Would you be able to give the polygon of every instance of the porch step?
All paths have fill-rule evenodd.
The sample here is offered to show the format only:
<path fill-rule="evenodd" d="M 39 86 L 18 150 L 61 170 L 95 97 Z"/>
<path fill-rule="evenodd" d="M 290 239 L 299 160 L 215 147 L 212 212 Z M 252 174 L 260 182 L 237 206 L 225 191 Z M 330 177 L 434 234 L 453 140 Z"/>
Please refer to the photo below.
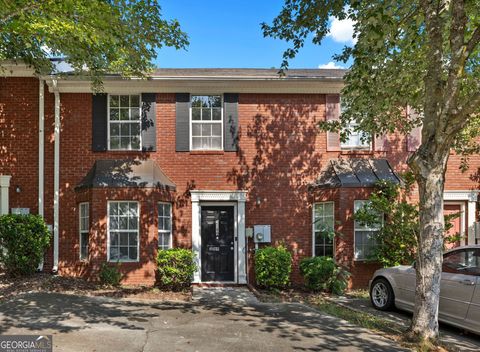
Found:
<path fill-rule="evenodd" d="M 246 286 L 237 285 L 239 286 L 221 287 L 207 287 L 193 286 L 193 300 L 206 304 L 219 305 L 217 304 L 232 305 L 239 305 L 243 306 L 250 305 L 254 305 L 258 304 L 258 300 Z"/>

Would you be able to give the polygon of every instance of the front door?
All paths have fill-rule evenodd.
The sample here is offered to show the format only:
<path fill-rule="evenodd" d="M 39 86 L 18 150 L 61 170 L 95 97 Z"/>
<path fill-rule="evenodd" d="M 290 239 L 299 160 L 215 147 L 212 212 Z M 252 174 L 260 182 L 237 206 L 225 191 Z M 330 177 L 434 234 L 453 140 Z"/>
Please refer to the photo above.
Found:
<path fill-rule="evenodd" d="M 234 282 L 234 206 L 201 206 L 201 273 L 203 282 L 207 282 L 212 281 L 216 282 L 227 281 Z"/>
<path fill-rule="evenodd" d="M 463 233 L 462 228 L 463 225 L 461 220 L 461 216 L 462 206 L 459 204 L 444 204 L 444 216 L 452 215 L 456 214 L 456 216 L 449 221 L 452 226 L 445 235 L 450 239 L 445 243 L 446 249 L 452 249 L 460 246 L 460 241 L 458 240 L 452 241 L 452 239 L 456 238 Z"/>

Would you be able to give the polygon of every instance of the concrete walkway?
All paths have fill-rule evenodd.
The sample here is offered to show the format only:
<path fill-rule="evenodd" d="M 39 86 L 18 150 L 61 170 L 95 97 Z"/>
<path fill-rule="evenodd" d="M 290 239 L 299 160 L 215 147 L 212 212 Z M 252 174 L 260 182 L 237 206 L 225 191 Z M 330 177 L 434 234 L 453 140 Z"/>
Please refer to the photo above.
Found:
<path fill-rule="evenodd" d="M 32 293 L 18 296 L 0 305 L 0 334 L 53 334 L 54 351 L 207 351 L 341 351 L 402 351 L 389 340 L 335 318 L 323 315 L 308 307 L 300 304 L 268 304 L 259 302 L 246 288 L 225 289 L 195 289 L 193 302 L 168 302 L 136 301 L 97 297 L 89 297 L 50 293 Z"/>

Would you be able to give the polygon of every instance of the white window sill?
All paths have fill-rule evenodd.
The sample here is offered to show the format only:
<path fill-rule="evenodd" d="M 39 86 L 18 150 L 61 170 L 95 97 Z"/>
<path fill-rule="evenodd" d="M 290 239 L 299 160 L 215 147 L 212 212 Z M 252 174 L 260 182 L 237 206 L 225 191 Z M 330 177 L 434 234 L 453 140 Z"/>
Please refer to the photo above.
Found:
<path fill-rule="evenodd" d="M 107 149 L 108 152 L 142 152 L 142 149 Z"/>
<path fill-rule="evenodd" d="M 139 263 L 139 259 L 135 260 L 110 260 L 109 258 L 108 262 L 111 263 Z"/>
<path fill-rule="evenodd" d="M 199 149 L 201 150 L 190 150 L 190 154 L 195 155 L 195 154 L 200 155 L 210 155 L 208 154 L 216 155 L 220 155 L 224 154 L 224 150 L 223 149 L 215 150 L 203 150 Z"/>

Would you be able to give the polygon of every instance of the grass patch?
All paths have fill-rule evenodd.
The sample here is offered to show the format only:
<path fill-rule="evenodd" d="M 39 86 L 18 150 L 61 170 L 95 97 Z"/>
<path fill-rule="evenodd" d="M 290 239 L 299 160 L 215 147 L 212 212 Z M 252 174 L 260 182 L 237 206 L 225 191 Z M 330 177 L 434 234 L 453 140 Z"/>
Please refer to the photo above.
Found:
<path fill-rule="evenodd" d="M 321 311 L 325 313 L 342 319 L 367 329 L 380 331 L 390 335 L 399 335 L 404 333 L 403 328 L 399 325 L 388 320 L 365 312 L 361 312 L 347 308 L 332 302 L 320 296 L 311 298 L 310 303 L 312 304 Z"/>
<path fill-rule="evenodd" d="M 350 298 L 366 299 L 369 300 L 369 291 L 365 289 L 357 289 L 355 290 L 351 290 L 345 293 L 346 296 Z"/>

